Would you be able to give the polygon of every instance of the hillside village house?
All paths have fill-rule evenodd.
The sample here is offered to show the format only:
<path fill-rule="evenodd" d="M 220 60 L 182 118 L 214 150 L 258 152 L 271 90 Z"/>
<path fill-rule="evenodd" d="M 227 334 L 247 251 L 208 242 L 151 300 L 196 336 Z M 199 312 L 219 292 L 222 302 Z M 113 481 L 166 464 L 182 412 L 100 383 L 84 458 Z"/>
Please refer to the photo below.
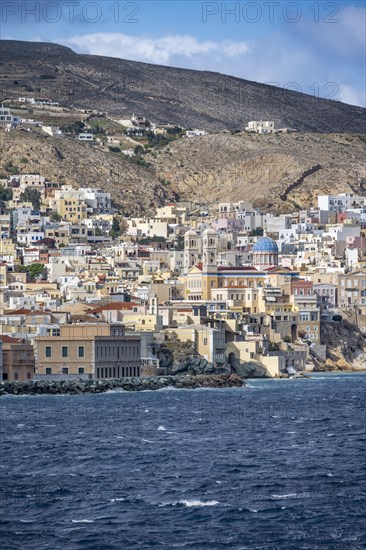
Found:
<path fill-rule="evenodd" d="M 250 121 L 245 129 L 245 130 L 249 132 L 253 132 L 261 134 L 270 133 L 274 133 L 275 130 L 274 121 Z"/>

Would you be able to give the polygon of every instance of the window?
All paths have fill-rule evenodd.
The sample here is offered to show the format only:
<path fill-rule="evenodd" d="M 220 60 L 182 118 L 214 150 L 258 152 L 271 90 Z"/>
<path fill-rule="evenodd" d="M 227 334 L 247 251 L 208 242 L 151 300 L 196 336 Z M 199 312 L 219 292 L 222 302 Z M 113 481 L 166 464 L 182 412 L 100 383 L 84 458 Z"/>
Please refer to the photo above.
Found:
<path fill-rule="evenodd" d="M 52 357 L 52 350 L 51 346 L 46 346 L 45 351 L 45 356 L 49 358 Z"/>
<path fill-rule="evenodd" d="M 84 374 L 85 370 L 84 367 L 79 367 L 78 369 L 78 373 L 80 374 Z"/>
<path fill-rule="evenodd" d="M 18 377 L 18 372 L 14 372 L 14 380 L 18 380 L 19 376 Z"/>
<path fill-rule="evenodd" d="M 78 357 L 80 358 L 84 358 L 85 356 L 85 347 L 83 346 L 79 346 L 78 349 Z"/>
<path fill-rule="evenodd" d="M 46 369 L 46 374 L 48 375 L 52 374 L 52 368 L 48 367 Z"/>
<path fill-rule="evenodd" d="M 64 358 L 68 357 L 68 347 L 66 346 L 62 346 L 62 357 Z"/>
<path fill-rule="evenodd" d="M 204 338 L 203 343 L 206 347 L 207 344 L 207 338 Z"/>
<path fill-rule="evenodd" d="M 69 370 L 67 367 L 63 367 L 62 370 L 62 374 L 68 374 Z"/>

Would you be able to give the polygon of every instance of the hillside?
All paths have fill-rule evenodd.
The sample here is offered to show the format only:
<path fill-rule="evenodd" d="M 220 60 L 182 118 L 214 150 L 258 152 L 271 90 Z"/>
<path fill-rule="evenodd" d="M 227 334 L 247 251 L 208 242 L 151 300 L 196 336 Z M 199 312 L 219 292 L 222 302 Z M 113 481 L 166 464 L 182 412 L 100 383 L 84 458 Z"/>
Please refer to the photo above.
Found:
<path fill-rule="evenodd" d="M 364 136 L 337 134 L 299 134 L 253 135 L 247 133 L 236 135 L 224 133 L 201 137 L 177 140 L 159 151 L 158 155 L 149 157 L 149 161 L 153 163 L 158 176 L 171 182 L 172 189 L 182 197 L 211 202 L 247 199 L 254 201 L 257 205 L 280 211 L 288 211 L 296 208 L 317 205 L 317 195 L 338 192 L 354 192 L 363 194 L 366 190 L 365 141 Z"/>
<path fill-rule="evenodd" d="M 35 132 L 30 133 L 17 131 L 9 133 L 0 128 L 0 156 L 1 160 L 0 171 L 9 177 L 9 162 L 14 166 L 10 170 L 22 173 L 29 173 L 38 172 L 51 181 L 58 181 L 78 187 L 97 187 L 111 192 L 114 202 L 123 207 L 125 214 L 140 215 L 146 212 L 152 212 L 157 205 L 162 204 L 175 197 L 170 195 L 166 187 L 160 183 L 153 171 L 137 165 L 121 155 L 108 152 L 95 145 L 85 143 L 69 138 L 62 139 Z"/>
<path fill-rule="evenodd" d="M 138 215 L 151 212 L 158 205 L 177 199 L 213 203 L 219 201 L 248 199 L 273 211 L 291 211 L 295 208 L 316 205 L 316 194 L 336 192 L 352 192 L 362 193 L 366 192 L 365 136 L 338 134 L 288 134 L 261 136 L 242 134 L 219 133 L 197 138 L 181 138 L 144 156 L 142 166 L 118 153 L 112 153 L 95 144 L 83 143 L 71 138 L 53 138 L 40 131 L 26 132 L 18 131 L 6 132 L 0 128 L 0 172 L 8 176 L 13 172 L 39 172 L 50 180 L 63 182 L 76 186 L 94 186 L 109 190 L 117 204 L 122 206 L 126 214 Z M 292 185 L 293 189 L 286 193 L 286 189 Z M 314 168 L 314 174 L 305 175 Z"/>
<path fill-rule="evenodd" d="M 60 101 L 63 105 L 107 111 L 111 115 L 122 118 L 135 112 L 143 114 L 156 123 L 172 122 L 187 127 L 195 127 L 213 131 L 228 129 L 243 129 L 249 120 L 265 119 L 274 120 L 277 127 L 292 127 L 302 131 L 317 132 L 365 132 L 365 109 L 307 95 L 216 73 L 187 70 L 99 56 L 77 54 L 68 48 L 52 44 L 11 41 L 0 41 L 1 63 L 0 84 L 3 98 L 16 98 L 20 96 L 44 96 Z"/>

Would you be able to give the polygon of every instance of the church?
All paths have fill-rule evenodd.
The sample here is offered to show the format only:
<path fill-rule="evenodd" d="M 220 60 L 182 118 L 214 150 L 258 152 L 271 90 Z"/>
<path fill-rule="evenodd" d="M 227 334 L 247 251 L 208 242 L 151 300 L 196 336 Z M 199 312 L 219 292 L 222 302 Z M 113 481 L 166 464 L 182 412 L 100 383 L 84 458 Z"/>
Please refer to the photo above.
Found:
<path fill-rule="evenodd" d="M 184 260 L 184 274 L 185 294 L 186 300 L 212 300 L 211 291 L 220 288 L 255 288 L 263 286 L 268 275 L 267 271 L 278 267 L 278 259 L 279 253 L 277 245 L 269 236 L 260 237 L 253 248 L 253 266 L 223 266 L 217 265 L 217 252 L 220 246 L 219 236 L 213 228 L 207 228 L 200 237 L 192 228 L 185 235 Z"/>

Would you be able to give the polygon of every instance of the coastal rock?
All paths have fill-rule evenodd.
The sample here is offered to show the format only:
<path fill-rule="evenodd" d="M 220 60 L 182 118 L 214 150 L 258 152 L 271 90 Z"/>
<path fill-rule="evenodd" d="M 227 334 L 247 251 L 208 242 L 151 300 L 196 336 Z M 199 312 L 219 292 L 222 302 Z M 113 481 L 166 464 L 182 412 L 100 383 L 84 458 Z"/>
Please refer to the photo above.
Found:
<path fill-rule="evenodd" d="M 215 388 L 243 387 L 245 384 L 244 380 L 236 374 L 219 374 L 207 375 L 203 374 L 193 375 L 185 375 L 156 377 L 119 379 L 107 380 L 71 380 L 49 381 L 3 382 L 0 383 L 0 396 L 9 395 L 36 395 L 59 394 L 67 394 L 76 395 L 86 393 L 101 393 L 116 389 L 123 391 L 133 391 L 156 390 L 168 387 L 191 389 L 208 387 Z"/>
<path fill-rule="evenodd" d="M 230 365 L 234 373 L 243 378 L 271 378 L 267 371 L 264 365 L 259 362 L 253 361 L 246 362 L 242 362 L 235 358 Z"/>

